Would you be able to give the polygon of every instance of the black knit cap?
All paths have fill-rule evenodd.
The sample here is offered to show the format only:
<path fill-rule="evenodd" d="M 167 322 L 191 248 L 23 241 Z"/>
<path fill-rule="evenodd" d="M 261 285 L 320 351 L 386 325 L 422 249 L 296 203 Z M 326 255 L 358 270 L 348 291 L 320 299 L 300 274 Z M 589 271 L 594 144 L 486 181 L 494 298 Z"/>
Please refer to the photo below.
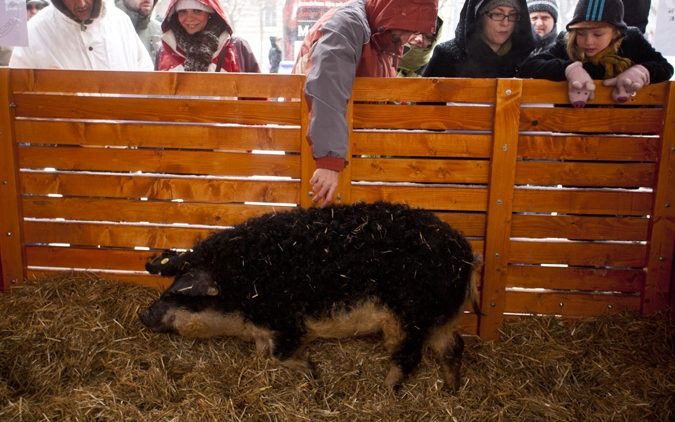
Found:
<path fill-rule="evenodd" d="M 619 28 L 623 34 L 627 30 L 627 26 L 623 19 L 624 15 L 624 10 L 622 0 L 580 0 L 575 9 L 573 18 L 566 26 L 567 30 L 584 26 L 588 27 L 588 25 L 579 25 L 585 22 L 601 22 L 611 24 Z"/>
<path fill-rule="evenodd" d="M 528 10 L 529 13 L 538 12 L 548 12 L 552 17 L 557 24 L 558 19 L 559 9 L 556 0 L 527 0 Z"/>

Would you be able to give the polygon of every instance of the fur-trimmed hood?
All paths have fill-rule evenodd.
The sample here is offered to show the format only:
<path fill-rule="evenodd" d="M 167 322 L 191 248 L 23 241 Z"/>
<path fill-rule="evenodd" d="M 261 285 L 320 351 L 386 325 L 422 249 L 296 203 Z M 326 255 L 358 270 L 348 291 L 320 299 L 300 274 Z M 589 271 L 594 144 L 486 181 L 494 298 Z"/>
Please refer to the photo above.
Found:
<path fill-rule="evenodd" d="M 217 0 L 197 0 L 202 3 L 214 9 L 215 13 L 224 21 L 227 27 L 226 30 L 230 36 L 233 32 L 232 26 L 229 21 L 219 1 Z M 167 32 L 170 28 L 169 22 L 175 13 L 175 5 L 178 0 L 171 0 L 171 1 L 166 11 L 165 17 L 162 23 L 162 31 Z"/>

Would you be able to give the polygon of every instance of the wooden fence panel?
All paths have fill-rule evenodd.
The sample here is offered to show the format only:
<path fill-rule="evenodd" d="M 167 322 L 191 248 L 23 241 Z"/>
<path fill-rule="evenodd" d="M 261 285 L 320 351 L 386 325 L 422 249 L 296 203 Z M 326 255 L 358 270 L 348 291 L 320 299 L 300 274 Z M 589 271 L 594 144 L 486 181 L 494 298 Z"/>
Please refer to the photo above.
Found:
<path fill-rule="evenodd" d="M 151 254 L 161 249 L 186 249 L 213 230 L 222 229 L 262 213 L 287 209 L 298 205 L 301 170 L 302 117 L 301 76 L 283 76 L 277 79 L 238 73 L 224 82 L 214 75 L 124 74 L 117 78 L 119 72 L 78 72 L 78 77 L 66 77 L 70 72 L 51 71 L 13 70 L 11 81 L 12 122 L 15 135 L 10 143 L 20 168 L 17 191 L 23 196 L 17 204 L 24 220 L 20 228 L 25 247 L 24 277 L 76 270 L 152 285 L 159 279 L 144 272 L 144 263 Z M 106 76 L 119 81 L 113 84 L 103 80 Z"/>
<path fill-rule="evenodd" d="M 565 83 L 512 79 L 507 80 L 422 78 L 402 80 L 357 78 L 346 116 L 350 138 L 347 168 L 340 174 L 337 203 L 386 200 L 429 209 L 466 235 L 474 250 L 483 254 L 485 265 L 479 277 L 482 316 L 466 312 L 461 322 L 463 332 L 495 339 L 504 319 L 521 314 L 551 314 L 573 318 L 636 309 L 646 313 L 664 312 L 673 300 L 673 260 L 675 256 L 675 159 L 675 83 L 649 85 L 623 105 L 613 104 L 609 88 L 598 86 L 595 100 L 584 109 L 569 108 Z M 143 265 L 150 255 L 164 249 L 185 250 L 213 231 L 223 229 L 262 213 L 312 205 L 309 180 L 315 167 L 305 135 L 308 122 L 302 75 L 154 73 L 0 69 L 0 106 L 10 112 L 0 115 L 0 259 L 4 290 L 23 279 L 74 271 L 162 288 L 172 281 L 148 274 Z"/>

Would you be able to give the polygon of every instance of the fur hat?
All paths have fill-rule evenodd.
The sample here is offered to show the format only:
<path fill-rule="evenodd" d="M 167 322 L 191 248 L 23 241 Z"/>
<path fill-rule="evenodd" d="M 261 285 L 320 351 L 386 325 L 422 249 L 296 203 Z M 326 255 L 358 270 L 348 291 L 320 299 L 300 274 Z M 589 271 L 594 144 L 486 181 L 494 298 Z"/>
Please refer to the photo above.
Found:
<path fill-rule="evenodd" d="M 623 19 L 624 15 L 624 9 L 622 0 L 579 0 L 574 12 L 572 20 L 567 24 L 566 29 L 568 30 L 576 28 L 592 28 L 600 26 L 604 23 L 613 25 L 620 29 L 622 33 L 625 33 L 627 26 Z"/>
<path fill-rule="evenodd" d="M 215 12 L 213 8 L 197 0 L 177 0 L 174 7 L 176 12 L 182 10 L 201 10 L 211 14 Z"/>
<path fill-rule="evenodd" d="M 497 7 L 502 6 L 512 7 L 516 9 L 518 13 L 523 14 L 523 10 L 521 8 L 520 2 L 516 0 L 486 0 L 481 6 L 478 11 L 478 16 L 479 16 Z"/>
<path fill-rule="evenodd" d="M 542 11 L 547 12 L 553 17 L 555 23 L 557 23 L 559 12 L 558 4 L 556 0 L 527 0 L 528 10 L 529 13 L 538 12 Z"/>

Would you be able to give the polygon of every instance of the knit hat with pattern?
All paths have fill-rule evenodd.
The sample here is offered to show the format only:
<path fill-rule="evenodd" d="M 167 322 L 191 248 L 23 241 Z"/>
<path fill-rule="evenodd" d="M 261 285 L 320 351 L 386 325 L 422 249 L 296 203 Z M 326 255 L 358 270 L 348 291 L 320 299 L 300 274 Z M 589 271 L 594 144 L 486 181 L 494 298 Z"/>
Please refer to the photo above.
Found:
<path fill-rule="evenodd" d="M 596 27 L 602 23 L 615 25 L 623 33 L 627 30 L 627 26 L 623 19 L 624 15 L 624 10 L 622 0 L 580 0 L 575 9 L 573 19 L 567 25 L 567 30 L 578 28 L 591 28 Z"/>

